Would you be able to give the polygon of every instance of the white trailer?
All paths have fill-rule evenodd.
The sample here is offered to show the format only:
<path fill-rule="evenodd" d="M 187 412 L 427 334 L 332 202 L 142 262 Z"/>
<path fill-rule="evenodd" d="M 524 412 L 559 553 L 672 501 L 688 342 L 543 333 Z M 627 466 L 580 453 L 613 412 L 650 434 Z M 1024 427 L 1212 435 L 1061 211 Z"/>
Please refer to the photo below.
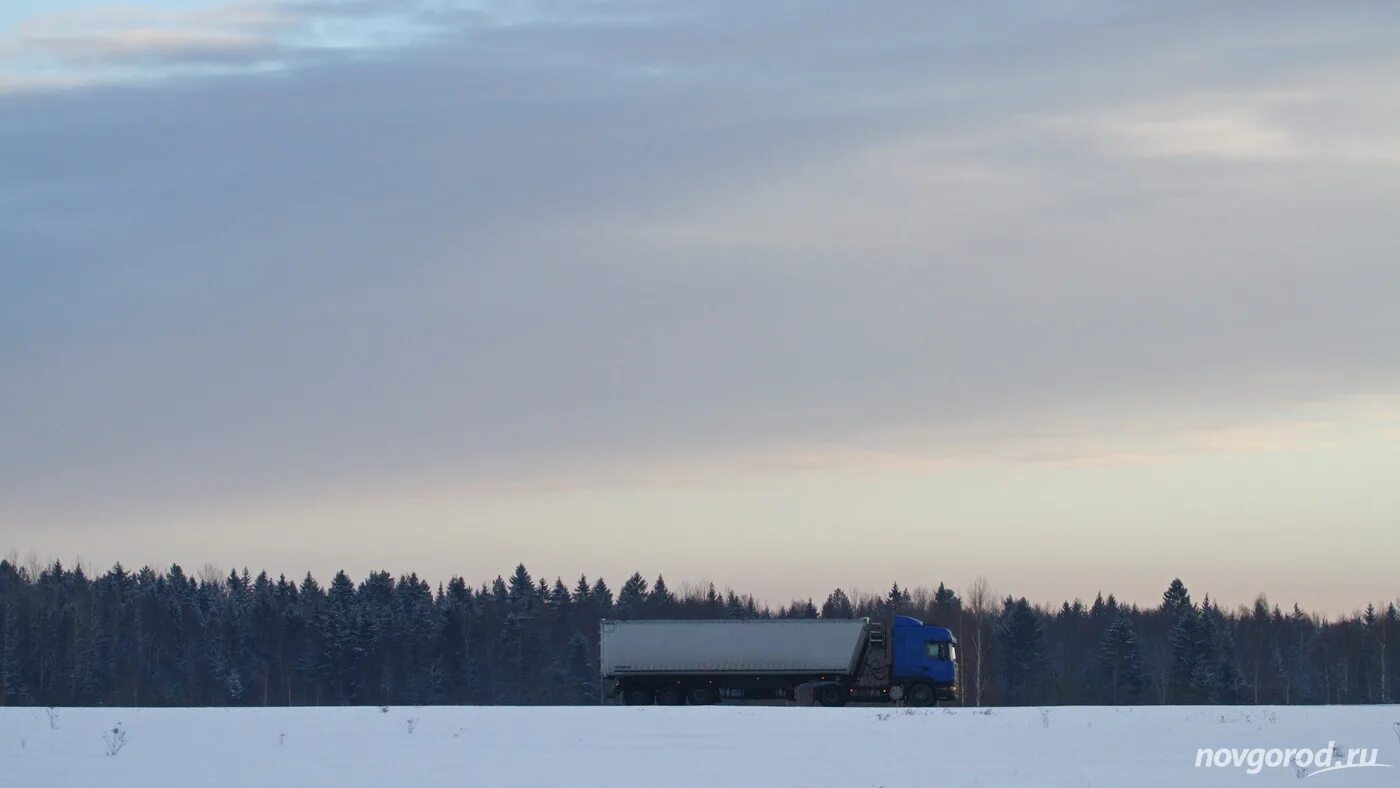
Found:
<path fill-rule="evenodd" d="M 819 674 L 854 675 L 865 643 L 869 622 L 865 619 L 784 619 L 772 620 L 754 619 L 750 620 L 664 620 L 602 621 L 601 628 L 601 667 L 606 678 L 652 674 L 671 675 L 733 673 L 756 674 Z"/>
<path fill-rule="evenodd" d="M 708 705 L 724 699 L 811 699 L 823 705 L 842 705 L 848 701 L 879 702 L 906 701 L 916 705 L 931 705 L 940 699 L 955 697 L 956 685 L 952 634 L 944 628 L 926 626 L 912 617 L 892 616 L 891 626 L 862 619 L 603 620 L 600 624 L 600 673 L 605 682 L 614 682 L 608 697 L 620 696 L 626 704 Z"/>

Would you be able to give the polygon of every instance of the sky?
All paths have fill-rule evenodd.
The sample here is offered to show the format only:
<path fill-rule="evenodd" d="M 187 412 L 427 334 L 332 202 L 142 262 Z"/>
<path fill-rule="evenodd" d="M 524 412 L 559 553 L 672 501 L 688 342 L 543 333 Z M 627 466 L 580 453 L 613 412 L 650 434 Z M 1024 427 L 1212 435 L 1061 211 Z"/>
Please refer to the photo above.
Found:
<path fill-rule="evenodd" d="M 846 590 L 971 583 L 1045 602 L 1105 593 L 1153 605 L 1173 576 L 1226 605 L 1256 597 L 1337 614 L 1400 594 L 1400 136 L 1400 7 L 1383 3 L 1054 2 L 1037 4 L 476 0 L 19 1 L 0 7 L 0 552 L 85 563 L 266 568 L 280 573 L 386 570 L 482 581 L 523 562 L 539 577 L 602 575 L 615 587 L 632 572 L 750 592 L 774 604 Z"/>

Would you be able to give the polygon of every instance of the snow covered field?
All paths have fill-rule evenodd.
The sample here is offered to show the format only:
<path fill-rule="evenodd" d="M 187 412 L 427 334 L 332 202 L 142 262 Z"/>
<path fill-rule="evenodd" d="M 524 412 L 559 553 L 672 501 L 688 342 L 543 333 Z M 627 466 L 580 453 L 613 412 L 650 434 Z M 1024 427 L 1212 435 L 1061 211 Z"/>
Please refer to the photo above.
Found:
<path fill-rule="evenodd" d="M 0 786 L 22 788 L 97 786 L 179 787 L 232 786 L 566 786 L 596 785 L 935 786 L 989 785 L 1142 786 L 1223 785 L 1400 786 L 1400 707 L 1079 707 L 995 709 L 841 709 L 720 706 L 695 708 L 388 707 L 260 709 L 62 709 L 0 708 Z M 1243 766 L 1196 768 L 1197 748 L 1326 748 L 1333 741 L 1340 750 L 1377 748 L 1379 761 L 1398 768 L 1307 769 L 1265 766 L 1254 776 Z M 126 742 L 114 756 L 108 753 L 113 727 L 125 732 Z"/>

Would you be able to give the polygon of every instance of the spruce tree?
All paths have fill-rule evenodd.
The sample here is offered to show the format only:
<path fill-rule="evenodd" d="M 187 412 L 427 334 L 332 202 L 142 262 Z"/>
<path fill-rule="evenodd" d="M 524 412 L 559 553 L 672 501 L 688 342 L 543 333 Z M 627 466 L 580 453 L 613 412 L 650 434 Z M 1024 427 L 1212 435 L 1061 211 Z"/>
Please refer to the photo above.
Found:
<path fill-rule="evenodd" d="M 1179 578 L 1174 578 L 1163 595 L 1163 599 L 1160 609 L 1169 621 L 1174 622 L 1178 621 L 1182 615 L 1189 611 L 1194 612 L 1195 608 L 1193 604 L 1188 590 Z"/>
<path fill-rule="evenodd" d="M 931 623 L 947 627 L 955 625 L 960 609 L 960 601 L 955 591 L 947 587 L 941 581 L 933 597 L 933 614 Z"/>
<path fill-rule="evenodd" d="M 264 573 L 203 571 L 196 581 L 175 564 L 163 572 L 117 566 L 98 576 L 57 563 L 31 571 L 0 560 L 0 704 L 185 705 L 367 703 L 596 703 L 598 619 L 611 614 L 612 594 L 605 583 L 580 577 L 572 595 L 562 583 L 531 579 L 520 565 L 513 576 L 481 584 L 479 593 L 459 576 L 434 588 L 412 573 L 394 580 L 387 572 L 371 572 L 358 587 L 341 571 L 324 591 L 310 574 L 299 585 Z M 1398 617 L 1394 604 L 1374 606 L 1355 616 L 1326 622 L 1295 607 L 1288 616 L 1259 598 L 1253 608 L 1228 613 L 1207 597 L 1197 607 L 1178 580 L 1163 596 L 1163 605 L 1144 611 L 1102 595 L 1087 608 L 1077 601 L 1059 606 L 1053 618 L 1020 598 L 1004 602 L 989 670 L 1000 668 L 1001 690 L 992 700 L 1011 703 L 1135 701 L 1146 658 L 1163 691 L 1151 698 L 1184 703 L 1291 703 L 1395 701 Z M 626 589 L 626 608 L 687 618 L 771 616 L 751 595 L 708 589 L 679 600 L 660 577 L 650 590 L 637 574 Z M 881 615 L 908 597 L 900 586 L 887 596 L 863 597 L 858 608 L 838 589 L 821 606 L 821 616 Z M 945 587 L 929 596 L 924 615 L 958 602 Z M 810 599 L 781 608 L 781 616 L 808 617 L 817 612 Z"/>
<path fill-rule="evenodd" d="M 608 617 L 614 614 L 614 599 L 613 594 L 603 578 L 599 577 L 594 583 L 590 593 L 590 601 L 599 617 Z"/>
<path fill-rule="evenodd" d="M 1003 602 L 1003 611 L 998 623 L 997 637 L 1001 671 L 1003 698 L 1007 705 L 1033 705 L 1044 702 L 1046 678 L 1046 647 L 1044 627 L 1038 614 L 1025 598 L 1013 599 L 1009 597 Z"/>
<path fill-rule="evenodd" d="M 724 600 L 718 593 L 713 583 L 709 583 L 707 589 L 702 606 L 701 617 L 707 619 L 716 619 L 724 616 Z"/>
<path fill-rule="evenodd" d="M 1100 642 L 1095 663 L 1095 678 L 1101 701 L 1116 705 L 1137 703 L 1145 683 L 1141 653 L 1136 633 L 1130 621 L 1122 616 L 1107 627 Z"/>
<path fill-rule="evenodd" d="M 15 566 L 6 560 L 0 560 L 0 707 L 24 701 L 26 693 L 23 687 L 20 660 L 21 633 L 20 618 L 22 608 L 21 594 L 27 591 L 27 585 Z"/>
<path fill-rule="evenodd" d="M 668 618 L 673 616 L 676 599 L 667 587 L 663 576 L 658 575 L 647 598 L 645 606 L 649 616 L 657 618 Z"/>
<path fill-rule="evenodd" d="M 886 597 L 885 601 L 888 611 L 892 614 L 900 613 L 907 608 L 910 602 L 910 596 L 907 590 L 900 588 L 896 582 L 892 586 Z"/>
<path fill-rule="evenodd" d="M 836 588 L 828 596 L 821 609 L 821 618 L 855 618 L 855 611 L 848 597 L 841 588 Z"/>
<path fill-rule="evenodd" d="M 507 594 L 512 608 L 518 613 L 532 610 L 537 600 L 537 590 L 530 574 L 523 564 L 518 564 L 509 581 Z"/>
<path fill-rule="evenodd" d="M 561 578 L 556 577 L 556 581 L 550 591 L 548 599 L 551 608 L 557 611 L 567 612 L 572 606 L 573 599 L 568 589 L 563 583 Z"/>
<path fill-rule="evenodd" d="M 648 585 L 646 580 L 638 573 L 634 573 L 624 584 L 619 592 L 617 600 L 617 617 L 621 619 L 631 619 L 644 617 Z"/>
<path fill-rule="evenodd" d="M 341 705 L 349 705 L 358 699 L 359 669 L 364 647 L 361 636 L 361 613 L 357 603 L 355 586 L 344 571 L 337 571 L 328 590 L 327 602 L 319 623 L 320 639 L 324 646 L 322 668 L 329 682 L 335 701 Z"/>

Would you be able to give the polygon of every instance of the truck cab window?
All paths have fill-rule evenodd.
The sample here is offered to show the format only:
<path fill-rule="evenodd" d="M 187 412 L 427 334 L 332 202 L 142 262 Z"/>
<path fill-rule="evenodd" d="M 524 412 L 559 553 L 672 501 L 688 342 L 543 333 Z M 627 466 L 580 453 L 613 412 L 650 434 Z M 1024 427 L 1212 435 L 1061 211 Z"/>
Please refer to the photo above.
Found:
<path fill-rule="evenodd" d="M 945 642 L 935 641 L 928 641 L 926 644 L 926 652 L 929 657 L 940 660 L 949 660 L 949 644 Z"/>

